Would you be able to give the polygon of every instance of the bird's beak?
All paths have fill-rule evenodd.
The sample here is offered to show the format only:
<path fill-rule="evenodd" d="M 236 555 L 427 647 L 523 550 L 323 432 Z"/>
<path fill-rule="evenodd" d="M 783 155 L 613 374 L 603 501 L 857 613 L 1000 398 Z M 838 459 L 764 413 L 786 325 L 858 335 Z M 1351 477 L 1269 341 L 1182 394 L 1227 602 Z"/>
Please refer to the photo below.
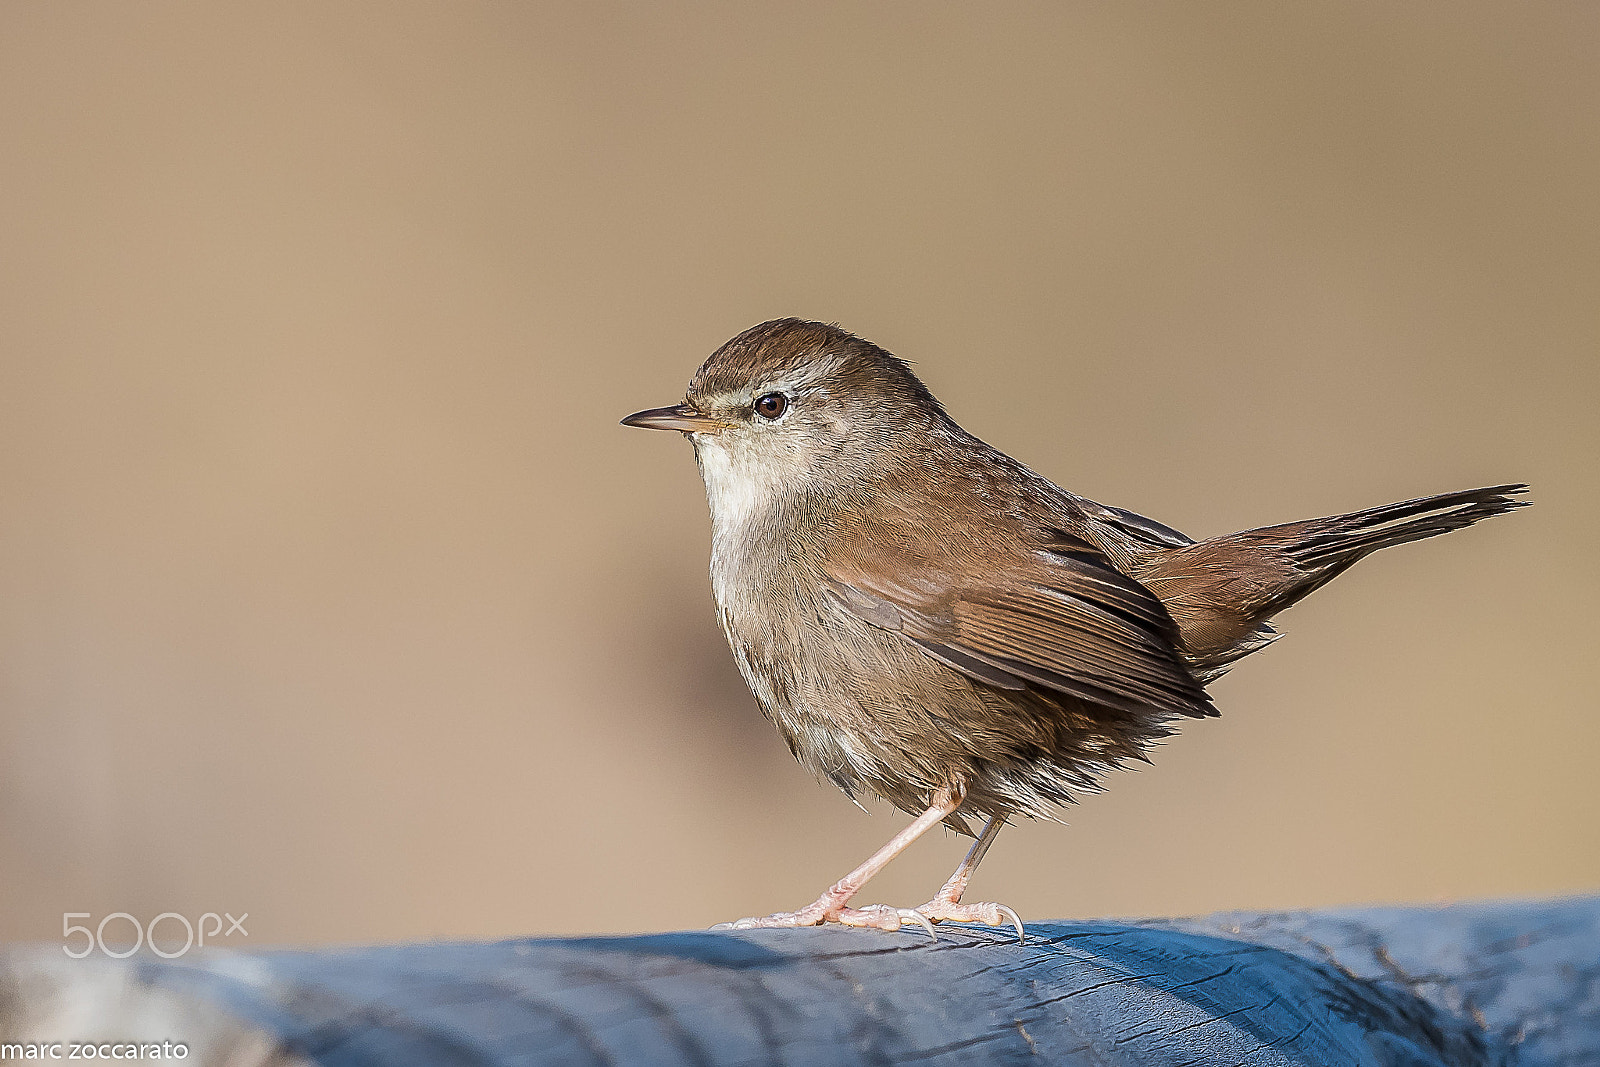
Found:
<path fill-rule="evenodd" d="M 725 423 L 702 413 L 686 403 L 673 406 L 639 411 L 621 420 L 621 425 L 662 430 L 674 430 L 686 433 L 707 432 L 715 433 L 727 427 Z"/>

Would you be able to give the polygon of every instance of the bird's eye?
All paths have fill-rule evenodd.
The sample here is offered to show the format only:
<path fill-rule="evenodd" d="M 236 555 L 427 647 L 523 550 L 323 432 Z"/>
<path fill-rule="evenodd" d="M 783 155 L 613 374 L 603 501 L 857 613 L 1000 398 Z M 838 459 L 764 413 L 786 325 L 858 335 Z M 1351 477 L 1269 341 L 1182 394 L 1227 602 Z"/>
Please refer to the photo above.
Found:
<path fill-rule="evenodd" d="M 755 401 L 755 411 L 767 420 L 776 420 L 784 414 L 789 405 L 789 400 L 784 394 L 775 392 L 763 395 Z"/>

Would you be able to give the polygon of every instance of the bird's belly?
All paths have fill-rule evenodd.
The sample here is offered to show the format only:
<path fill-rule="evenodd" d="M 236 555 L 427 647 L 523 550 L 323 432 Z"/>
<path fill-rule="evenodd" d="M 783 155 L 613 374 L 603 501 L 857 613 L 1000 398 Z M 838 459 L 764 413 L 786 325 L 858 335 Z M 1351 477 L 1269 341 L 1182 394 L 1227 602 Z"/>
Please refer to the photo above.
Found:
<path fill-rule="evenodd" d="M 873 792 L 905 811 L 921 812 L 939 788 L 960 785 L 968 791 L 963 810 L 986 816 L 1019 811 L 1049 818 L 1054 807 L 1095 786 L 1097 775 L 1143 750 L 1143 746 L 1163 732 L 1144 720 L 1113 719 L 1069 697 L 1034 690 L 1004 691 L 980 683 L 930 657 L 900 634 L 882 630 L 841 609 L 828 596 L 808 596 L 792 582 L 718 580 L 713 572 L 721 622 L 741 673 L 801 764 L 852 795 Z"/>
<path fill-rule="evenodd" d="M 895 635 L 870 627 L 826 601 L 776 603 L 776 596 L 760 611 L 722 609 L 719 614 L 738 666 L 764 710 L 801 763 L 853 796 L 869 790 L 908 810 L 920 810 L 936 790 L 954 780 L 971 778 L 982 740 L 970 727 L 986 718 L 983 698 L 972 686 Z"/>

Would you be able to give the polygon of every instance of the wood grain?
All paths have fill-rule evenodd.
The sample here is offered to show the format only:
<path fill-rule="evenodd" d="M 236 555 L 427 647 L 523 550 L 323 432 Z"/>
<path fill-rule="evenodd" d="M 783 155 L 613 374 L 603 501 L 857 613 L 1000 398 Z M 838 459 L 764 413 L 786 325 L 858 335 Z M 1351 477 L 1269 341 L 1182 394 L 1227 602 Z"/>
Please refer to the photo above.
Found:
<path fill-rule="evenodd" d="M 1559 900 L 1278 914 L 1238 913 L 1197 920 L 1031 922 L 1027 945 L 987 929 L 948 930 L 936 944 L 921 934 L 836 929 L 674 933 L 639 936 L 193 955 L 178 960 L 62 961 L 55 945 L 11 950 L 0 963 L 0 1033 L 6 1041 L 53 1039 L 45 1030 L 93 1016 L 92 985 L 116 974 L 123 1017 L 137 1020 L 141 1003 L 162 1005 L 171 1029 L 234 1034 L 234 1044 L 213 1041 L 207 1062 L 354 1065 L 530 1064 L 1038 1064 L 1543 1065 L 1600 1063 L 1600 896 Z"/>

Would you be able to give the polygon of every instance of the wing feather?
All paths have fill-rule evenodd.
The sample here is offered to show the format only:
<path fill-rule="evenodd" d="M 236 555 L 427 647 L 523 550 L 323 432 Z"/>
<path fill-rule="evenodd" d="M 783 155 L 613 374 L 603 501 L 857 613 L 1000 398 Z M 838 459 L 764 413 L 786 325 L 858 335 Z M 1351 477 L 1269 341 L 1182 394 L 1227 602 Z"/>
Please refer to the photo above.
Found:
<path fill-rule="evenodd" d="M 1179 656 L 1175 623 L 1154 593 L 1115 569 L 1097 549 L 1079 538 L 1063 535 L 1031 555 L 1019 555 L 999 572 L 965 579 L 926 566 L 914 574 L 885 574 L 883 564 L 902 555 L 878 552 L 871 561 L 837 562 L 828 577 L 828 590 L 845 609 L 875 627 L 900 634 L 925 653 L 983 684 L 1014 691 L 1032 686 L 1107 707 L 1136 712 L 1157 711 L 1197 717 L 1217 714 L 1202 686 Z"/>

